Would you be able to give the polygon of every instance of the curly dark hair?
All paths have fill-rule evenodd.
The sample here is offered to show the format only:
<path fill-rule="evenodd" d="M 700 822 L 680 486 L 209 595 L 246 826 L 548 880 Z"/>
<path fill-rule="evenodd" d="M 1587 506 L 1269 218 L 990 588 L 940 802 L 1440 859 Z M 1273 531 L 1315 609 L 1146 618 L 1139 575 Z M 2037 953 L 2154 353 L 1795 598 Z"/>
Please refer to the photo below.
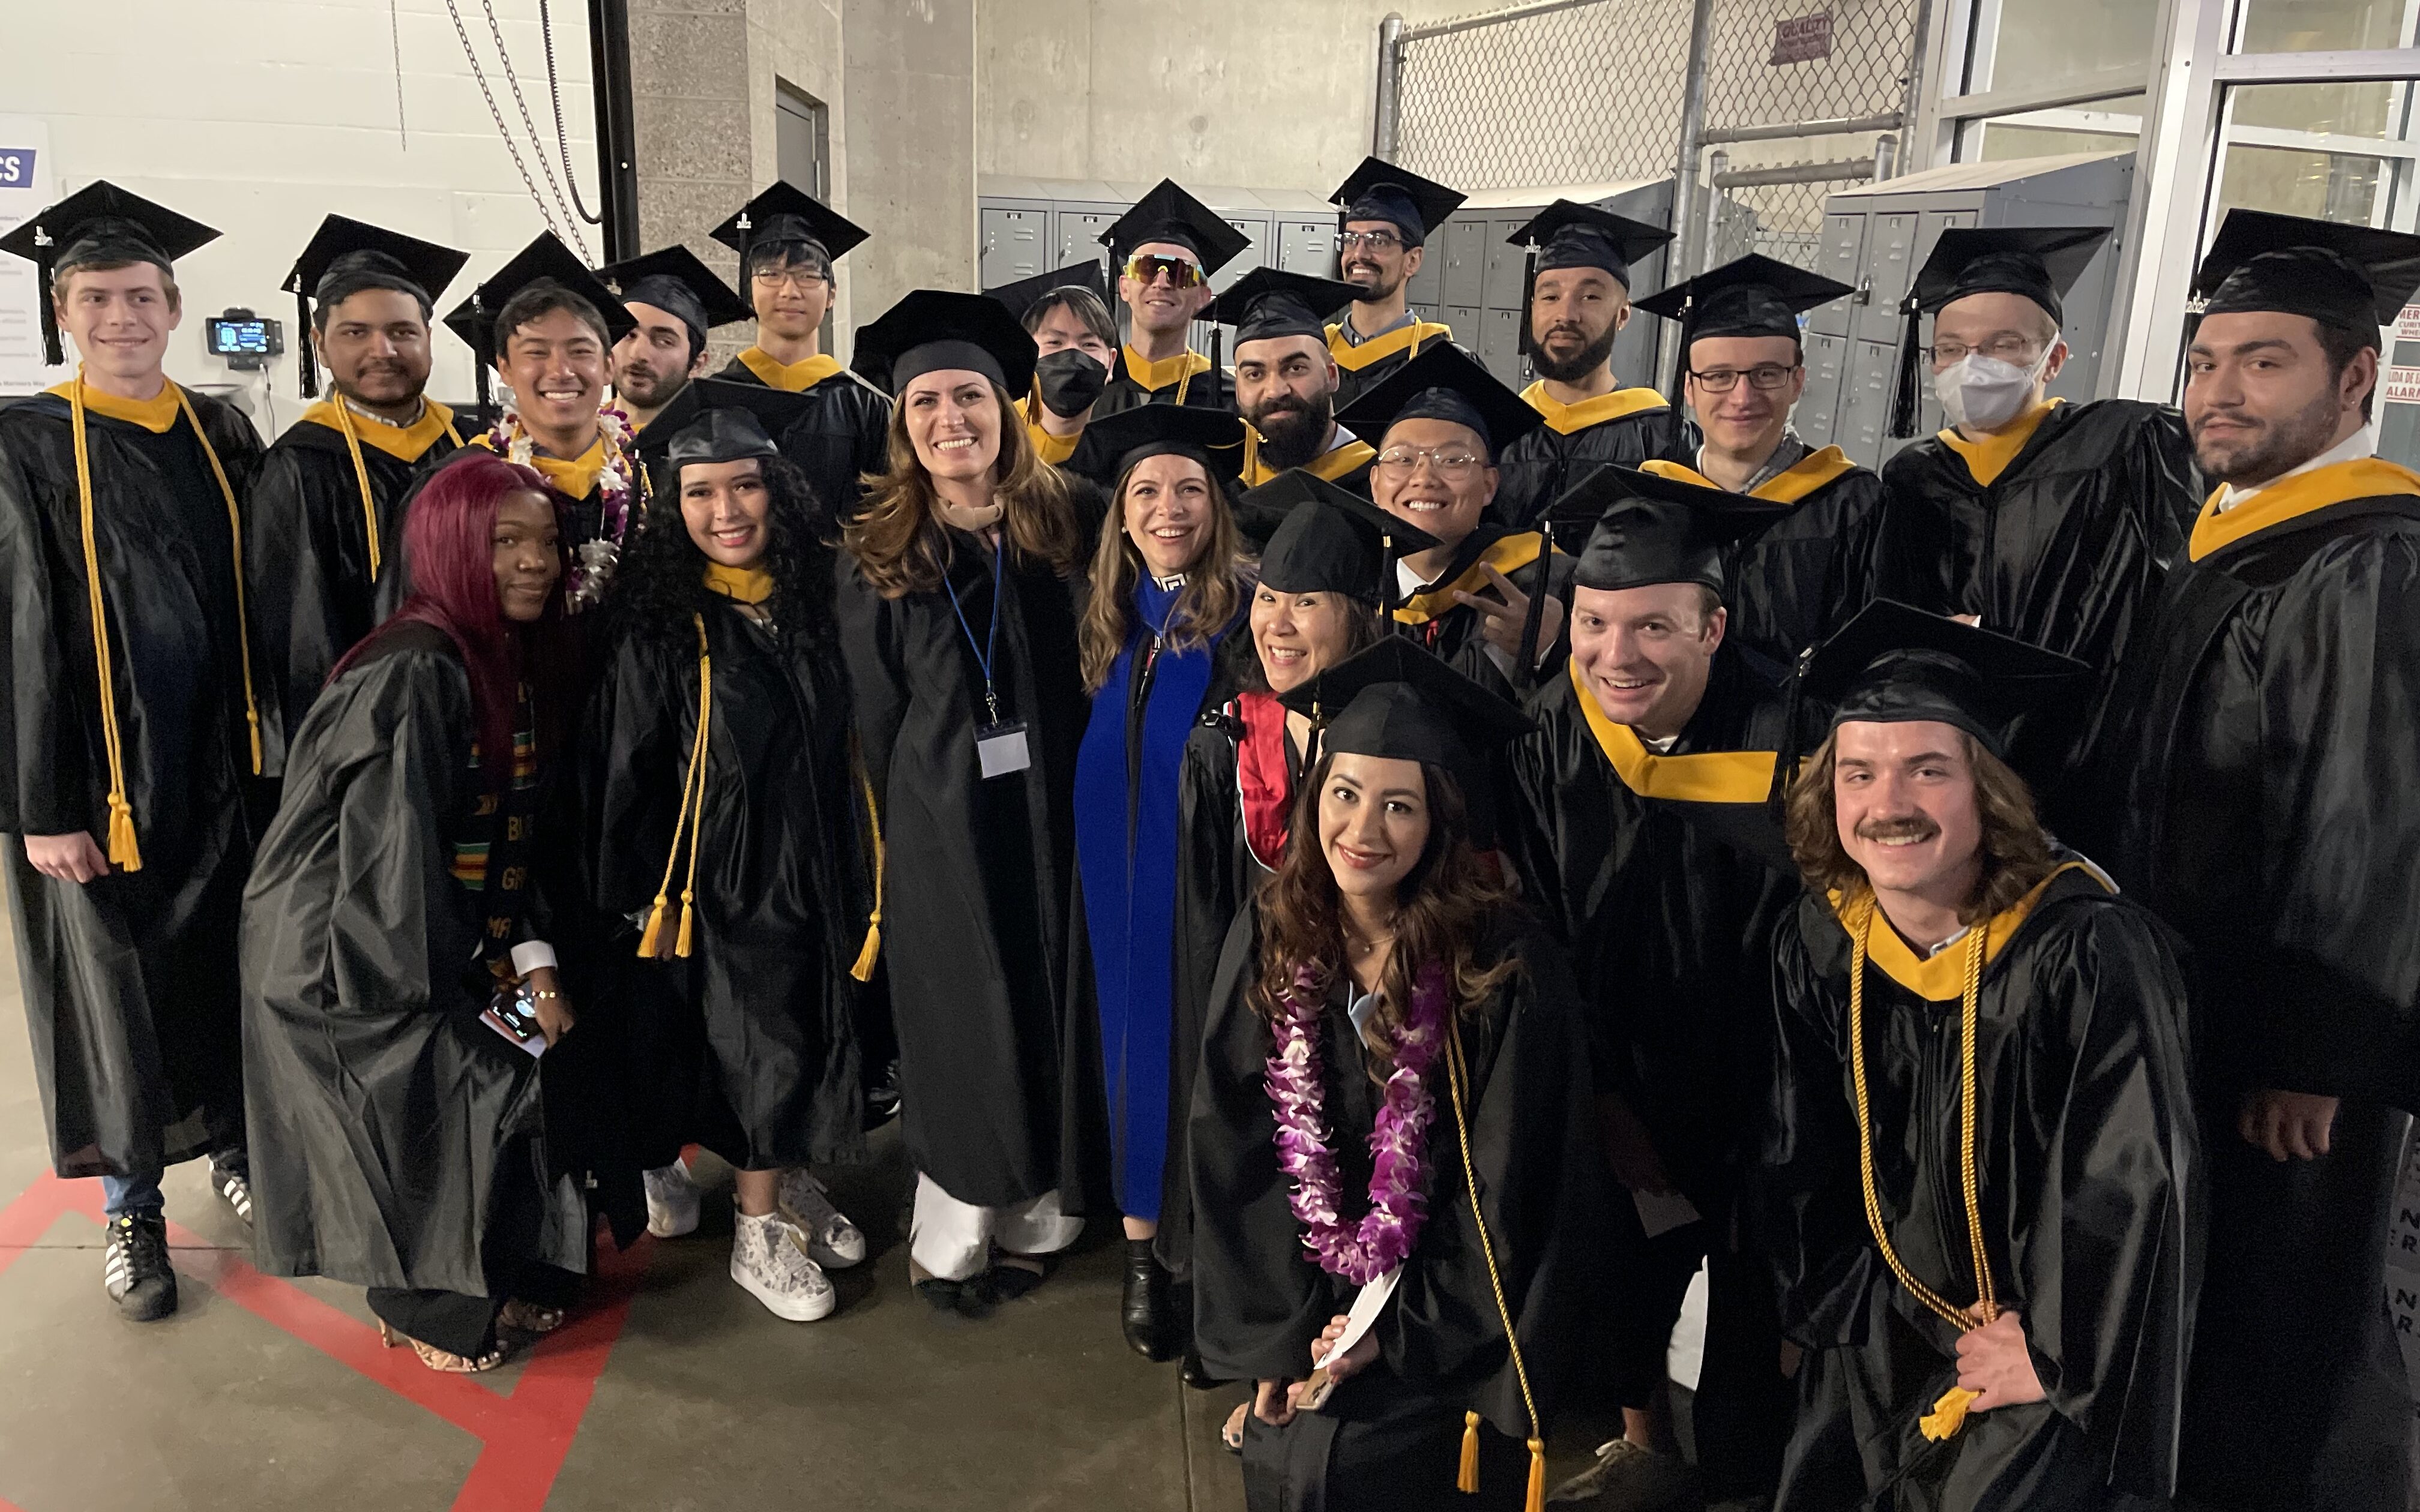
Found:
<path fill-rule="evenodd" d="M 646 511 L 622 550 L 609 601 L 614 634 L 661 638 L 693 648 L 692 615 L 707 607 L 714 596 L 703 581 L 708 560 L 690 538 L 682 512 L 677 476 L 653 494 Z M 827 517 L 802 471 L 783 457 L 760 461 L 769 498 L 767 548 L 763 564 L 773 579 L 772 618 L 782 640 L 817 653 L 837 650 L 837 630 L 831 600 L 835 549 L 821 536 L 816 522 Z"/>

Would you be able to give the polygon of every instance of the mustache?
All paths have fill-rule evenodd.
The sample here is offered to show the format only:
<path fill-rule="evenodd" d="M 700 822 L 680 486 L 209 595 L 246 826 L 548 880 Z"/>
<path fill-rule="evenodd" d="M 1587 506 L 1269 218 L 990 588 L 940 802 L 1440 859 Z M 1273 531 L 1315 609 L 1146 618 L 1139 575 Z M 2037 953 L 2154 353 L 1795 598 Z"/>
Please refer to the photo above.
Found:
<path fill-rule="evenodd" d="M 1861 821 L 1854 832 L 1862 839 L 1874 841 L 1915 841 L 1929 840 L 1939 833 L 1939 825 L 1920 815 Z"/>
<path fill-rule="evenodd" d="M 1584 345 L 1589 338 L 1585 331 L 1575 323 L 1559 322 L 1548 327 L 1541 340 L 1550 341 L 1559 336 L 1566 336 Z"/>

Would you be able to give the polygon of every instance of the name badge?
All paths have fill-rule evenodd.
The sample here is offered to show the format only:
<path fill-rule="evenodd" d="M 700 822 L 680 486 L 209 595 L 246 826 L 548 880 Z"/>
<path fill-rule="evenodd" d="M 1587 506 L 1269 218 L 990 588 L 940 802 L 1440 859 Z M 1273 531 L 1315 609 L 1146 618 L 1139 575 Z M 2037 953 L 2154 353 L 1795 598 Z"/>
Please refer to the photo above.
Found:
<path fill-rule="evenodd" d="M 978 728 L 976 745 L 983 779 L 989 779 L 1026 771 L 1031 765 L 1025 723 L 1021 721 L 1005 721 Z"/>

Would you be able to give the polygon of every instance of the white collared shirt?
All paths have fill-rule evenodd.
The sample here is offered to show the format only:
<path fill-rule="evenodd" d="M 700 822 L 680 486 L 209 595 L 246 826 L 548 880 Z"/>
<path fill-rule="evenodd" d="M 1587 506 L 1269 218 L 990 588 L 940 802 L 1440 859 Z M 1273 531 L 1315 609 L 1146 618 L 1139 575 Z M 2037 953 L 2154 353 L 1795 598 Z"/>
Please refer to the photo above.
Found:
<path fill-rule="evenodd" d="M 2215 513 L 2224 514 L 2269 488 L 2294 477 L 2343 462 L 2375 455 L 2378 437 L 2374 424 L 2365 424 L 2358 431 L 2327 451 L 2263 484 L 2242 488 L 2230 485 L 2223 485 L 2214 506 Z"/>

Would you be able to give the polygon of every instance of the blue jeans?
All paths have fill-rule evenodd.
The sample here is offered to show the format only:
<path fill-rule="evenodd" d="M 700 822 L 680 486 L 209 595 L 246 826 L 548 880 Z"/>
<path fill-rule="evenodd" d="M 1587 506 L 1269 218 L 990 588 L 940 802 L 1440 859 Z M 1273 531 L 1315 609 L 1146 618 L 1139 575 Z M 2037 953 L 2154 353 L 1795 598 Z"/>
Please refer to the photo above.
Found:
<path fill-rule="evenodd" d="M 112 1220 L 127 1215 L 157 1217 L 163 1212 L 164 1200 L 160 1184 L 162 1171 L 154 1170 L 125 1176 L 104 1175 L 101 1177 L 105 1199 L 105 1215 Z"/>

